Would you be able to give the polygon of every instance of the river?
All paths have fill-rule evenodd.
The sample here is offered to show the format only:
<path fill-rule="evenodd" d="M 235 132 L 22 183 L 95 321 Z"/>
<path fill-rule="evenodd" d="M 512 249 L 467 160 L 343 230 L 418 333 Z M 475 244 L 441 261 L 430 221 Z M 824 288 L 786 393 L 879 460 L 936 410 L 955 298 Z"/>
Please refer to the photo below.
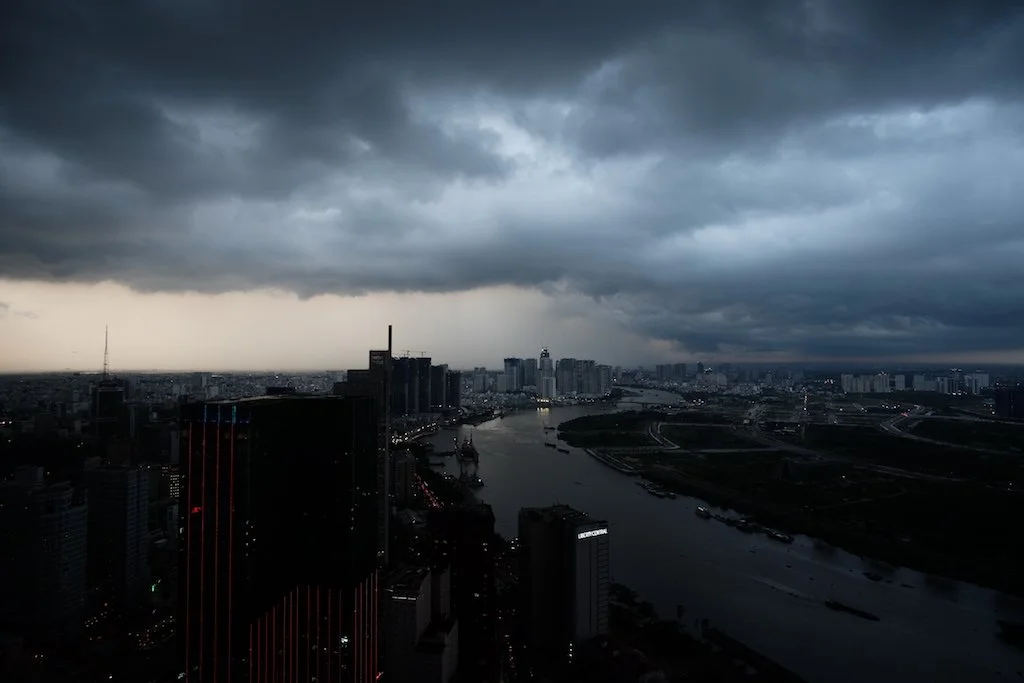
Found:
<path fill-rule="evenodd" d="M 656 498 L 643 492 L 632 479 L 605 466 L 575 447 L 567 454 L 545 447 L 544 424 L 552 426 L 579 416 L 613 409 L 597 405 L 532 410 L 459 430 L 459 440 L 471 433 L 480 453 L 479 473 L 485 482 L 477 497 L 493 507 L 499 534 L 515 537 L 519 508 L 564 503 L 610 523 L 612 580 L 631 586 L 669 619 L 680 604 L 686 608 L 684 620 L 691 624 L 702 618 L 814 683 L 853 683 L 887 681 L 973 682 L 1024 680 L 1024 654 L 997 638 L 996 618 L 1024 620 L 1024 600 L 966 583 L 940 579 L 903 568 L 893 569 L 799 535 L 791 545 L 780 544 L 760 535 L 747 535 L 716 521 L 699 519 L 693 512 L 700 500 L 683 496 L 673 500 Z M 827 609 L 822 602 L 830 597 L 879 615 L 880 623 Z M 438 450 L 450 449 L 454 432 L 442 431 L 430 438 Z M 644 402 L 675 402 L 675 395 L 644 390 Z M 872 582 L 862 574 L 867 570 L 884 575 L 884 581 Z M 457 475 L 458 463 L 448 457 L 446 468 Z M 636 409 L 635 405 L 624 403 L 618 409 Z"/>

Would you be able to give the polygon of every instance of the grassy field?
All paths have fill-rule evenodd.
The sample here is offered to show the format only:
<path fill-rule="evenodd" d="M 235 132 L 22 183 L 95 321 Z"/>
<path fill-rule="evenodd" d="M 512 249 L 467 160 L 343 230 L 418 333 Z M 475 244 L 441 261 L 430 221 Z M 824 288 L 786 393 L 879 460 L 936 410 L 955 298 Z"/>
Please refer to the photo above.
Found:
<path fill-rule="evenodd" d="M 763 445 L 736 433 L 727 427 L 690 426 L 666 423 L 661 426 L 661 435 L 684 449 L 692 450 L 713 449 L 751 448 L 757 448 Z"/>
<path fill-rule="evenodd" d="M 647 433 L 648 426 L 661 417 L 659 413 L 629 411 L 614 413 L 584 416 L 558 424 L 559 438 L 569 445 L 582 448 L 650 446 L 655 445 Z"/>
<path fill-rule="evenodd" d="M 917 422 L 910 433 L 925 438 L 978 448 L 1024 452 L 1024 424 L 1018 425 L 1000 423 L 962 420 L 940 420 L 930 419 Z"/>
<path fill-rule="evenodd" d="M 786 441 L 825 453 L 831 453 L 864 461 L 944 476 L 996 482 L 1021 481 L 1024 476 L 1024 458 L 1012 455 L 1004 456 L 973 453 L 964 449 L 927 443 L 888 434 L 875 428 L 843 425 L 808 425 L 803 439 L 799 434 L 785 437 Z"/>

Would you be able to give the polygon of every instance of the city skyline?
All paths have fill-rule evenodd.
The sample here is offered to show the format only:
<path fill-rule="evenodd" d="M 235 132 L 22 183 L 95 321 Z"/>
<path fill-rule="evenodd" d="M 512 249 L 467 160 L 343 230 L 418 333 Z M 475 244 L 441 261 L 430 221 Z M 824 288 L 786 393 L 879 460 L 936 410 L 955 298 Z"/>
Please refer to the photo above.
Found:
<path fill-rule="evenodd" d="M 587 4 L 586 20 L 543 3 L 447 3 L 433 11 L 305 6 L 284 14 L 272 3 L 144 4 L 117 11 L 94 0 L 65 15 L 38 3 L 0 12 L 0 40 L 11 47 L 0 90 L 0 372 L 96 368 L 98 330 L 111 325 L 114 368 L 243 370 L 354 366 L 388 321 L 407 333 L 395 346 L 427 350 L 454 367 L 489 363 L 506 349 L 571 348 L 574 355 L 622 364 L 707 360 L 930 359 L 953 363 L 1023 362 L 1020 283 L 1024 111 L 1017 46 L 1024 26 L 1015 3 L 834 2 L 651 2 L 627 12 L 616 4 Z M 189 45 L 187 55 L 167 59 L 168 46 Z"/>

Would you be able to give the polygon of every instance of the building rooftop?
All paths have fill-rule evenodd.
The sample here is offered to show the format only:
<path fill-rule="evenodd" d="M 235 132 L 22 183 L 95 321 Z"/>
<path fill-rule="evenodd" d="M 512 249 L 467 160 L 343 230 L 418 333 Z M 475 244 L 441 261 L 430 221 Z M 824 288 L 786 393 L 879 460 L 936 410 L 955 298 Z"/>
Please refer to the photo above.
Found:
<path fill-rule="evenodd" d="M 412 598 L 418 595 L 424 582 L 428 578 L 430 571 L 429 567 L 409 566 L 401 566 L 388 575 L 386 591 L 391 594 L 404 595 Z"/>
<path fill-rule="evenodd" d="M 564 504 L 557 504 L 551 506 L 540 508 L 521 508 L 519 515 L 523 517 L 546 521 L 563 521 L 577 523 L 592 523 L 599 524 L 604 522 L 592 519 L 589 515 Z"/>
<path fill-rule="evenodd" d="M 451 615 L 443 619 L 436 619 L 431 622 L 420 639 L 417 645 L 417 651 L 421 653 L 430 654 L 442 654 L 450 642 L 451 635 L 457 624 L 457 616 Z"/>

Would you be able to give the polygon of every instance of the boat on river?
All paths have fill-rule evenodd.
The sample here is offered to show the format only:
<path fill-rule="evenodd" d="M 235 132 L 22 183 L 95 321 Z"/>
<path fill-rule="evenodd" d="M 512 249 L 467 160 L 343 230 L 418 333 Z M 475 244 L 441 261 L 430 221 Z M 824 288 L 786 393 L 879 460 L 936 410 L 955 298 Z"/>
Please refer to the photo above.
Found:
<path fill-rule="evenodd" d="M 879 617 L 871 613 L 845 604 L 830 598 L 825 601 L 826 607 L 835 611 L 840 611 L 848 613 L 870 621 L 880 621 Z"/>
<path fill-rule="evenodd" d="M 771 529 L 765 529 L 765 534 L 771 539 L 780 542 L 788 544 L 793 542 L 793 537 L 787 534 Z"/>
<path fill-rule="evenodd" d="M 706 507 L 702 506 L 698 506 L 695 511 L 695 514 L 703 519 L 710 519 L 712 515 Z"/>
<path fill-rule="evenodd" d="M 546 447 L 552 448 L 556 448 L 556 444 L 552 442 L 545 442 L 544 445 Z"/>
<path fill-rule="evenodd" d="M 661 498 L 669 497 L 670 493 L 665 491 L 655 484 L 645 481 L 641 481 L 636 484 L 652 495 Z M 671 494 L 672 497 L 675 497 L 675 494 Z"/>
<path fill-rule="evenodd" d="M 557 449 L 559 452 L 566 453 L 570 453 L 569 449 L 558 447 Z"/>

